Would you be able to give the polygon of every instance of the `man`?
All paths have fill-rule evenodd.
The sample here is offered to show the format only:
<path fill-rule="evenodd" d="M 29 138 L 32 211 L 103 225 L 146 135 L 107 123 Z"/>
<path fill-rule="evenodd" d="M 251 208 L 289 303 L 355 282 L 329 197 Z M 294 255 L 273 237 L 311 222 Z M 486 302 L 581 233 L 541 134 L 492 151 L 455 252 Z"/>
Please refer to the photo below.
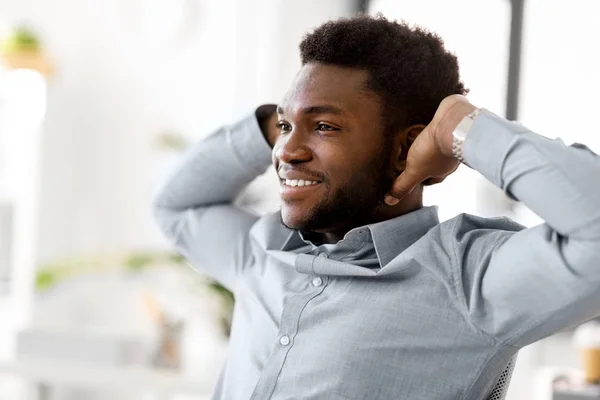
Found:
<path fill-rule="evenodd" d="M 392 400 L 485 399 L 505 366 L 521 347 L 600 314 L 600 158 L 581 145 L 567 147 L 468 103 L 455 58 L 444 49 L 441 39 L 424 30 L 381 18 L 361 16 L 326 23 L 307 36 L 300 45 L 302 67 L 274 115 L 274 106 L 262 106 L 253 115 L 208 137 L 189 152 L 155 196 L 155 213 L 161 228 L 187 259 L 235 292 L 236 302 L 228 357 L 213 398 L 230 400 L 353 399 Z M 439 183 L 456 169 L 462 160 L 514 198 L 524 202 L 547 223 L 527 230 L 505 218 L 489 219 L 464 214 L 440 224 L 435 209 L 421 206 L 423 185 Z M 232 205 L 237 194 L 268 166 L 271 157 L 280 179 L 281 212 L 259 218 Z"/>

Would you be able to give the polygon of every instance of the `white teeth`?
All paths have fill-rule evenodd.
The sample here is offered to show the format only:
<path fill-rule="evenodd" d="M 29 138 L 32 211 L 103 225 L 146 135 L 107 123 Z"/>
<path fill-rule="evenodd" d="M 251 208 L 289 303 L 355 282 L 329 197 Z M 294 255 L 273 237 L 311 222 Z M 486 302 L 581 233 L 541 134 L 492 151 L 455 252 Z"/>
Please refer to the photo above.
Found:
<path fill-rule="evenodd" d="M 318 183 L 317 181 L 303 180 L 296 180 L 285 179 L 284 182 L 285 185 L 295 187 L 297 186 L 300 187 L 313 185 Z"/>

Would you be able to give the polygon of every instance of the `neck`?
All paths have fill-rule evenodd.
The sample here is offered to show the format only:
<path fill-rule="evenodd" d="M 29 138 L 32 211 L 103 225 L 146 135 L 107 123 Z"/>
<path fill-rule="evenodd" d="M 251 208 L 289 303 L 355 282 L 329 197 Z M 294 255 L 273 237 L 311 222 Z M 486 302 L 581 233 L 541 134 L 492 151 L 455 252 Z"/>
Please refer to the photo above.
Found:
<path fill-rule="evenodd" d="M 352 226 L 346 226 L 324 232 L 314 232 L 320 243 L 327 244 L 334 244 L 342 240 L 349 231 L 360 226 L 385 221 L 417 210 L 423 207 L 422 194 L 423 188 L 419 187 L 397 204 L 394 206 L 389 206 L 382 202 L 377 208 L 373 214 L 373 218 L 360 224 L 352 224 Z"/>

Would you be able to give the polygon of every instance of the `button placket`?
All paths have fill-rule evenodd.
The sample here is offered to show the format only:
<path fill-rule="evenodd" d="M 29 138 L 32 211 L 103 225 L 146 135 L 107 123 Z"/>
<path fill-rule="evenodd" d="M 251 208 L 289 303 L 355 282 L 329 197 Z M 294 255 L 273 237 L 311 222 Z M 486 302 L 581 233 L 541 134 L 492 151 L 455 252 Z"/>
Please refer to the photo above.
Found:
<path fill-rule="evenodd" d="M 255 387 L 252 395 L 251 400 L 261 400 L 269 397 L 273 392 L 277 383 L 277 377 L 284 368 L 287 353 L 294 347 L 294 339 L 298 331 L 298 323 L 309 302 L 314 298 L 320 295 L 328 284 L 328 276 L 324 275 L 320 276 L 314 269 L 315 253 L 310 254 L 299 254 L 296 259 L 295 267 L 298 272 L 309 275 L 305 277 L 308 279 L 308 288 L 312 286 L 312 290 L 292 296 L 282 310 L 279 331 L 272 354 L 267 362 Z M 321 252 L 316 255 L 317 258 L 329 258 L 329 254 L 325 252 Z"/>
<path fill-rule="evenodd" d="M 279 375 L 284 367 L 287 353 L 293 348 L 293 339 L 297 333 L 299 320 L 308 302 L 309 302 L 323 291 L 328 281 L 327 276 L 323 276 L 321 286 L 307 293 L 292 296 L 284 307 L 281 316 L 279 336 L 276 342 L 276 347 L 268 360 L 254 389 L 251 400 L 262 400 L 270 397 L 274 390 L 277 383 L 276 377 Z"/>
<path fill-rule="evenodd" d="M 281 345 L 285 347 L 285 346 L 289 345 L 291 341 L 288 335 L 282 335 L 279 341 Z"/>

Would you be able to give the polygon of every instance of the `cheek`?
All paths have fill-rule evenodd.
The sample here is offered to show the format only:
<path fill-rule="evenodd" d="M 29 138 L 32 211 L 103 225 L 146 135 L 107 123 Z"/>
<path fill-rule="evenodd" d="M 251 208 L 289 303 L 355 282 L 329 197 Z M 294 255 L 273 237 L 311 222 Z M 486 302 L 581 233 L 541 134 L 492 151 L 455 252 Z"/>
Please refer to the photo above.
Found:
<path fill-rule="evenodd" d="M 372 158 L 368 156 L 368 151 L 351 151 L 347 149 L 338 149 L 333 151 L 329 151 L 320 155 L 323 168 L 329 178 L 329 184 L 336 187 L 342 185 L 352 184 L 352 182 L 361 181 L 363 177 L 372 173 Z"/>

